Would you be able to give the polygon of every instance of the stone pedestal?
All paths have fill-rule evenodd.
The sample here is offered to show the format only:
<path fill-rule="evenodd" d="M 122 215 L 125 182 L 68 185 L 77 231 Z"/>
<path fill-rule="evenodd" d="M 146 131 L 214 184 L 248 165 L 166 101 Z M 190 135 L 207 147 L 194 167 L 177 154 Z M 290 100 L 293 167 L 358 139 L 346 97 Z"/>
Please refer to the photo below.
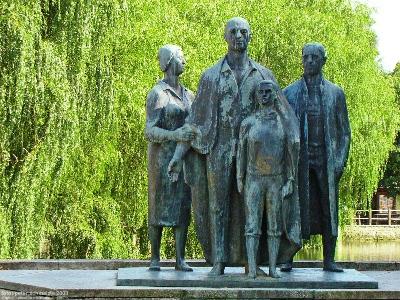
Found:
<path fill-rule="evenodd" d="M 172 267 L 162 268 L 160 272 L 151 271 L 143 267 L 135 267 L 131 268 L 118 268 L 117 281 L 117 286 L 138 286 L 161 287 L 193 287 L 216 288 L 276 288 L 299 289 L 378 289 L 378 282 L 368 276 L 353 269 L 345 269 L 343 273 L 338 273 L 326 272 L 321 269 L 311 268 L 296 268 L 287 273 L 280 272 L 282 277 L 278 279 L 263 276 L 259 276 L 255 279 L 250 279 L 244 273 L 244 268 L 226 268 L 224 276 L 209 276 L 208 273 L 211 268 L 205 267 L 195 267 L 193 272 L 185 272 L 175 271 Z M 264 272 L 268 272 L 268 268 L 264 268 Z"/>

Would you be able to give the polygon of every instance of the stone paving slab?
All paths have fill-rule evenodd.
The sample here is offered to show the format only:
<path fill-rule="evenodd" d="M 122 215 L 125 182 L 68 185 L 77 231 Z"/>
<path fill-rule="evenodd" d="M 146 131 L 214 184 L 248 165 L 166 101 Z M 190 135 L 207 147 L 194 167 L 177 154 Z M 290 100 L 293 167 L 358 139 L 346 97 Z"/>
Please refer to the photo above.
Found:
<path fill-rule="evenodd" d="M 94 299 L 98 300 L 115 299 L 204 299 L 285 299 L 390 299 L 400 299 L 400 271 L 377 271 L 361 272 L 379 281 L 379 289 L 305 289 L 267 288 L 207 288 L 185 287 L 146 287 L 116 286 L 117 270 L 5 270 L 0 272 L 0 299 L 30 299 Z M 27 295 L 26 297 L 20 296 L 18 298 L 12 297 L 10 291 L 16 291 L 14 295 Z"/>
<path fill-rule="evenodd" d="M 363 273 L 375 279 L 379 282 L 379 288 L 383 290 L 387 290 L 400 291 L 400 273 L 399 271 L 395 272 L 389 271 L 365 271 L 361 273 Z"/>
<path fill-rule="evenodd" d="M 24 259 L 18 260 L 0 260 L 0 270 L 61 270 L 65 269 L 70 270 L 117 270 L 118 268 L 133 267 L 145 267 L 149 265 L 149 260 L 119 259 L 38 259 L 34 259 L 30 260 Z M 355 269 L 359 271 L 367 271 L 371 270 L 378 271 L 393 271 L 400 270 L 400 262 L 390 261 L 384 262 L 386 261 L 339 261 L 338 264 L 345 269 Z M 294 261 L 294 268 L 322 268 L 322 261 Z M 204 260 L 200 259 L 188 260 L 189 264 L 193 267 L 205 267 L 209 266 Z M 173 267 L 175 264 L 175 260 L 163 260 L 160 266 L 167 267 Z"/>
<path fill-rule="evenodd" d="M 171 268 L 164 268 L 159 272 L 149 271 L 147 268 L 139 267 L 137 268 L 119 268 L 117 276 L 117 286 L 140 286 L 173 287 L 204 287 L 219 288 L 223 287 L 234 288 L 289 288 L 294 289 L 298 288 L 311 289 L 374 289 L 378 288 L 378 282 L 374 279 L 353 269 L 345 269 L 343 273 L 325 272 L 321 269 L 309 268 L 296 268 L 289 272 L 280 272 L 281 278 L 274 278 L 263 276 L 259 276 L 255 279 L 251 279 L 243 272 L 243 268 L 226 268 L 223 276 L 208 276 L 211 267 L 193 268 L 193 272 L 178 272 Z M 265 267 L 264 272 L 269 272 Z"/>

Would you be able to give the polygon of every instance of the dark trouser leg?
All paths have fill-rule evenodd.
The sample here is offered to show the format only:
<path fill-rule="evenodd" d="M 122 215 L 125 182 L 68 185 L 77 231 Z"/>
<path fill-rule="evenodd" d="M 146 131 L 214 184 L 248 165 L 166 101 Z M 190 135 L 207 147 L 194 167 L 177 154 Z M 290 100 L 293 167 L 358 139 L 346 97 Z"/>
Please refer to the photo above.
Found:
<path fill-rule="evenodd" d="M 329 190 L 326 171 L 326 166 L 322 166 L 322 167 L 314 169 L 317 181 L 318 186 L 319 198 L 318 196 L 320 210 L 323 217 L 320 219 L 322 230 L 323 250 L 324 270 L 334 272 L 343 272 L 343 269 L 339 268 L 335 262 L 335 253 L 337 237 L 332 235 L 331 222 L 336 222 L 332 218 L 330 213 L 329 200 Z M 312 177 L 310 173 L 310 179 Z"/>
<path fill-rule="evenodd" d="M 264 194 L 265 196 L 264 178 L 257 176 L 248 175 L 246 179 L 244 195 L 245 207 L 245 215 L 246 219 L 245 230 L 246 242 L 247 260 L 248 264 L 247 271 L 245 266 L 245 271 L 250 278 L 254 278 L 258 275 L 263 275 L 265 274 L 261 269 L 257 268 L 257 258 L 259 242 L 261 231 L 261 225 L 264 208 Z"/>
<path fill-rule="evenodd" d="M 322 238 L 323 240 L 323 246 L 324 264 L 324 268 L 322 268 L 326 271 L 335 272 L 343 272 L 343 269 L 338 266 L 334 260 L 335 252 L 337 237 L 333 236 L 330 234 L 323 234 Z"/>
<path fill-rule="evenodd" d="M 283 224 L 282 223 L 282 203 L 281 188 L 283 185 L 283 180 L 282 176 L 272 176 L 267 178 L 267 185 L 266 183 L 267 190 L 266 197 L 265 197 L 267 221 L 267 226 L 269 263 L 269 275 L 274 278 L 279 278 L 280 276 L 276 270 L 276 265 L 282 233 Z"/>
<path fill-rule="evenodd" d="M 259 236 L 246 236 L 246 246 L 248 262 L 248 276 L 251 278 L 256 278 L 257 274 L 257 262 L 256 264 L 258 250 L 259 240 Z"/>
<path fill-rule="evenodd" d="M 179 227 L 175 227 L 174 230 L 175 239 L 176 251 L 176 262 L 175 269 L 177 270 L 189 272 L 194 270 L 187 264 L 184 258 L 185 256 L 185 246 L 186 244 L 188 227 L 186 226 L 181 226 Z"/>
<path fill-rule="evenodd" d="M 151 260 L 149 268 L 149 270 L 154 271 L 159 271 L 160 269 L 160 252 L 161 238 L 163 227 L 161 226 L 149 226 L 148 230 L 149 230 L 148 234 L 151 245 Z"/>
<path fill-rule="evenodd" d="M 285 272 L 290 272 L 293 268 L 293 256 L 290 260 L 281 266 L 280 271 Z"/>
<path fill-rule="evenodd" d="M 225 162 L 226 158 L 220 154 L 213 157 L 208 157 L 207 162 L 207 174 L 209 193 L 211 239 L 212 245 L 213 268 L 210 273 L 210 275 L 222 275 L 224 272 L 224 267 L 228 260 L 228 234 L 230 202 L 230 193 L 232 186 L 232 165 Z"/>
<path fill-rule="evenodd" d="M 276 264 L 280 243 L 280 237 L 270 236 L 268 236 L 268 240 L 269 268 L 269 276 L 270 276 L 274 278 L 280 278 L 281 276 L 277 273 L 276 268 Z"/>

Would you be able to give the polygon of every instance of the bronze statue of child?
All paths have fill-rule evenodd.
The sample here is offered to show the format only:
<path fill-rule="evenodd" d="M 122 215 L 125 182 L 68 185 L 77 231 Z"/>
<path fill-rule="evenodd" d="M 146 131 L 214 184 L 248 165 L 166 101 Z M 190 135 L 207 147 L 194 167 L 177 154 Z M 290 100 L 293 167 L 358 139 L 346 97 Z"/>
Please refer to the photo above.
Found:
<path fill-rule="evenodd" d="M 283 212 L 283 199 L 293 192 L 295 166 L 292 164 L 297 160 L 290 157 L 296 151 L 291 151 L 280 102 L 278 98 L 278 88 L 274 82 L 269 80 L 261 80 L 258 85 L 255 92 L 255 97 L 259 105 L 255 113 L 243 120 L 240 127 L 239 144 L 237 151 L 237 181 L 238 191 L 244 194 L 246 223 L 245 230 L 247 255 L 249 271 L 248 276 L 254 279 L 257 275 L 257 260 L 258 248 L 261 232 L 262 219 L 265 210 L 267 234 L 269 269 L 269 277 L 279 278 L 276 268 L 281 239 L 285 238 L 285 218 L 289 218 Z"/>

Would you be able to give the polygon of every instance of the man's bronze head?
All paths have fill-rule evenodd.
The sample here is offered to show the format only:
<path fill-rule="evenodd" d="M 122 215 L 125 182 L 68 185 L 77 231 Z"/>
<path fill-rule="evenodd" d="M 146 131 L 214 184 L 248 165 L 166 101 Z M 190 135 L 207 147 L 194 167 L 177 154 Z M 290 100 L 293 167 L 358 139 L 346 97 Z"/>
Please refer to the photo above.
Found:
<path fill-rule="evenodd" d="M 322 72 L 322 69 L 327 59 L 326 51 L 323 45 L 319 43 L 313 42 L 312 43 L 308 43 L 303 46 L 302 53 L 302 61 L 304 69 L 304 75 L 316 75 Z"/>
<path fill-rule="evenodd" d="M 232 51 L 238 52 L 242 52 L 246 51 L 249 42 L 251 38 L 251 31 L 249 23 L 244 18 L 238 17 L 234 17 L 227 21 L 225 28 L 225 31 L 224 35 L 225 39 L 228 44 L 228 49 Z"/>

